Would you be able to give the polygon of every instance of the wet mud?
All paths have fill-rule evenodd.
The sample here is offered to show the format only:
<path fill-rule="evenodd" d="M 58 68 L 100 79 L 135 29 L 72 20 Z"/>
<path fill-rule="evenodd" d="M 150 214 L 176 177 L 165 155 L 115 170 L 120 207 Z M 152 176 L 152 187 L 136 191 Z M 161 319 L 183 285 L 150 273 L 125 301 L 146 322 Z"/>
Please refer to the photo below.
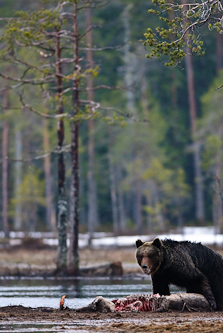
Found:
<path fill-rule="evenodd" d="M 55 327 L 55 331 L 61 331 L 62 328 L 64 331 L 91 332 L 133 332 L 137 333 L 142 332 L 197 332 L 223 332 L 223 312 L 167 312 L 163 313 L 149 312 L 142 312 L 134 313 L 130 312 L 100 313 L 83 313 L 77 312 L 73 309 L 67 309 L 63 310 L 39 307 L 40 308 L 28 308 L 21 306 L 9 306 L 0 308 L 0 325 L 27 325 L 35 327 L 43 325 L 51 327 Z"/>

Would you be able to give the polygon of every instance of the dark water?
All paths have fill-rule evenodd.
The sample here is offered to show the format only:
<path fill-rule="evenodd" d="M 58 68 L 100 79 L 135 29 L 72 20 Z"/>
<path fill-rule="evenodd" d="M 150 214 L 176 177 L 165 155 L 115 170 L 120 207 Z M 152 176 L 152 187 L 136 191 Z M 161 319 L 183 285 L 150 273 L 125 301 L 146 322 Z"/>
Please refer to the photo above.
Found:
<path fill-rule="evenodd" d="M 0 306 L 17 305 L 22 305 L 28 307 L 38 307 L 42 306 L 47 307 L 59 308 L 60 299 L 62 295 L 66 295 L 65 305 L 71 308 L 77 308 L 88 304 L 97 296 L 102 296 L 108 299 L 112 299 L 121 298 L 127 295 L 138 293 L 152 293 L 152 288 L 150 279 L 130 279 L 126 280 L 118 279 L 107 279 L 103 278 L 99 279 L 92 278 L 70 279 L 23 279 L 8 279 L 0 280 L 1 287 L 0 288 L 0 300 L 1 298 Z"/>

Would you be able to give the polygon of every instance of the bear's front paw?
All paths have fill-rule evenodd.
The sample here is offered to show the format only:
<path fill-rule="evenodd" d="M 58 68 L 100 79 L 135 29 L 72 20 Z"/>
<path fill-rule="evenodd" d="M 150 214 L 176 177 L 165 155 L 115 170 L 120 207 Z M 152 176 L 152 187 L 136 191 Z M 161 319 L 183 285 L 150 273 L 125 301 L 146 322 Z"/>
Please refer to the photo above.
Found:
<path fill-rule="evenodd" d="M 210 301 L 210 305 L 212 310 L 216 310 L 216 302 L 214 301 Z"/>

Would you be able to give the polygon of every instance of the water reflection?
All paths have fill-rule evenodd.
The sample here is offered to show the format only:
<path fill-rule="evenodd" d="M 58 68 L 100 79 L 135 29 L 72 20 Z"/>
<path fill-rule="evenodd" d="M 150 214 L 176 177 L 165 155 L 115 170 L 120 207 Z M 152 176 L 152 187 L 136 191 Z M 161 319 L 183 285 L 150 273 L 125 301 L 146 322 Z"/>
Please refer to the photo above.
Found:
<path fill-rule="evenodd" d="M 16 305 L 21 305 L 29 307 L 41 307 L 39 306 L 58 308 L 60 299 L 62 295 L 66 295 L 66 302 L 65 304 L 71 308 L 77 308 L 89 304 L 96 296 L 100 295 L 108 299 L 114 299 L 123 297 L 130 294 L 139 293 L 151 293 L 152 289 L 150 280 L 136 280 L 108 279 L 104 278 L 102 279 L 80 278 L 78 279 L 5 279 L 0 281 L 1 285 L 0 292 L 1 302 L 1 306 Z"/>

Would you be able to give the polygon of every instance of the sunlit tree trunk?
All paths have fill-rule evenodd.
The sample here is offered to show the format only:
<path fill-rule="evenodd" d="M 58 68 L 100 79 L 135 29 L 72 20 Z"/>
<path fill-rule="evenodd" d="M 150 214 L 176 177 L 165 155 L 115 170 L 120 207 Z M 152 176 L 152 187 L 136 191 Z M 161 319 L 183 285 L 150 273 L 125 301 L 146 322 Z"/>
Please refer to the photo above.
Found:
<path fill-rule="evenodd" d="M 8 164 L 9 142 L 9 125 L 7 117 L 6 117 L 3 124 L 2 143 L 2 201 L 3 199 L 2 205 L 3 211 L 2 209 L 3 223 L 3 230 L 5 234 L 5 237 L 9 237 L 8 213 Z M 6 114 L 9 107 L 9 92 L 7 88 L 4 92 L 4 111 Z"/>
<path fill-rule="evenodd" d="M 95 148 L 94 139 L 94 120 L 90 119 L 88 122 L 88 223 L 89 241 L 89 245 L 91 245 L 94 231 L 98 223 L 97 205 L 97 201 L 96 186 L 94 176 L 94 146 Z M 91 9 L 86 7 L 85 11 L 86 15 L 86 22 L 88 34 L 86 35 L 87 39 L 87 48 L 88 46 L 87 55 L 88 67 L 93 69 L 93 54 L 92 50 L 93 44 L 92 37 Z M 88 100 L 92 101 L 94 100 L 93 83 L 93 75 L 89 75 L 87 81 L 87 87 L 88 91 L 87 92 Z M 89 112 L 92 112 L 91 108 Z"/>

